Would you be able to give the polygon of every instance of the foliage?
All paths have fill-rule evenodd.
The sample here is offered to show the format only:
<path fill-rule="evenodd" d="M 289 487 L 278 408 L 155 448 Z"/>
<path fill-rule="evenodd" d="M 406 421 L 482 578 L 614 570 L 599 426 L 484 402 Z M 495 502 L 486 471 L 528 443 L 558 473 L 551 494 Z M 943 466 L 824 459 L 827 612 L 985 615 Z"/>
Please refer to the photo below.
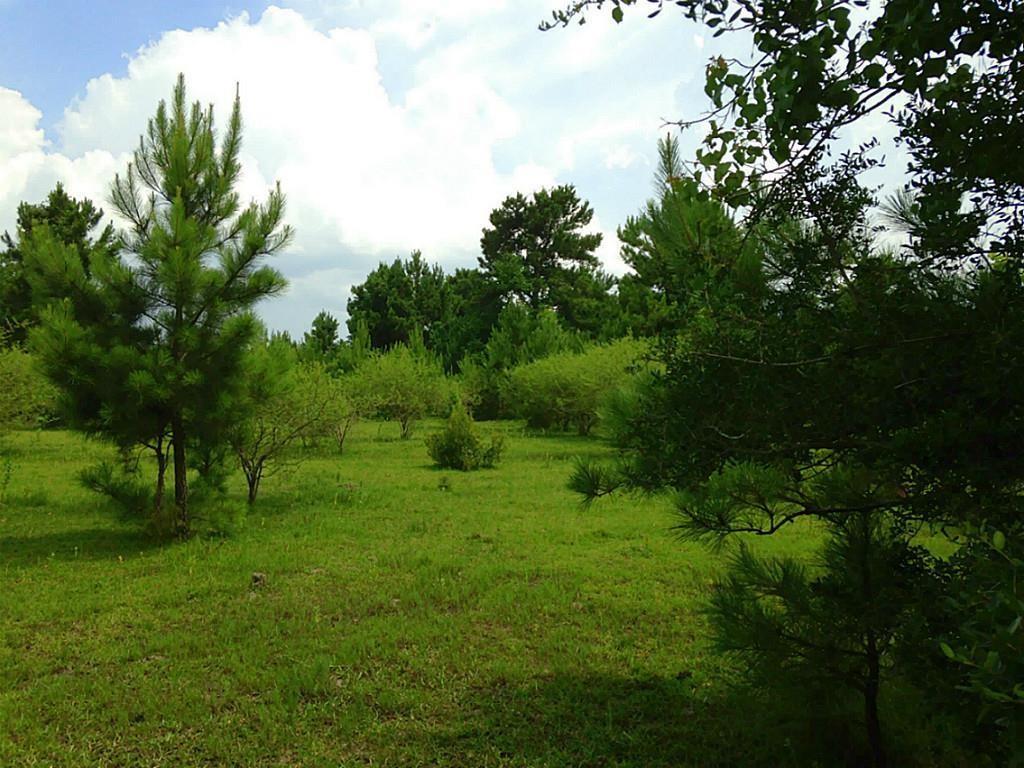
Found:
<path fill-rule="evenodd" d="M 504 308 L 481 354 L 462 362 L 460 381 L 465 402 L 479 418 L 495 418 L 508 413 L 501 404 L 501 390 L 505 386 L 509 371 L 518 366 L 564 351 L 579 351 L 584 341 L 577 335 L 565 330 L 554 313 L 548 310 L 534 312 L 521 303 L 513 303 Z"/>
<path fill-rule="evenodd" d="M 793 170 L 818 164 L 821 152 L 850 124 L 890 107 L 900 138 L 911 154 L 911 183 L 918 193 L 926 225 L 916 233 L 931 249 L 953 260 L 975 259 L 987 252 L 1020 252 L 1019 216 L 1024 200 L 1024 169 L 1020 157 L 1006 157 L 1005 146 L 1020 146 L 1024 138 L 1021 97 L 1024 80 L 1024 39 L 1016 32 L 1024 22 L 1024 7 L 1005 0 L 941 0 L 932 4 L 887 0 L 875 14 L 858 13 L 859 0 L 816 0 L 779 10 L 774 4 L 760 0 L 673 0 L 669 5 L 714 29 L 716 36 L 735 31 L 751 37 L 757 54 L 750 61 L 713 58 L 707 70 L 705 88 L 713 107 L 705 119 L 710 127 L 693 165 L 695 175 L 736 206 L 753 202 L 765 188 Z M 609 6 L 616 21 L 622 21 L 624 7 L 640 4 L 635 0 L 577 0 L 542 27 L 584 20 L 587 9 Z M 964 248 L 985 233 L 989 242 L 978 248 Z M 657 15 L 666 2 L 651 0 L 647 4 Z M 960 207 L 966 195 L 971 205 Z"/>
<path fill-rule="evenodd" d="M 247 482 L 249 504 L 255 503 L 263 479 L 293 466 L 297 460 L 286 455 L 287 449 L 300 438 L 317 434 L 330 419 L 339 418 L 334 382 L 320 366 L 297 366 L 293 351 L 287 344 L 273 343 L 255 345 L 247 358 L 244 378 L 250 413 L 230 433 L 230 443 L 239 461 Z"/>
<path fill-rule="evenodd" d="M 980 721 L 993 727 L 1009 765 L 1024 765 L 1024 530 L 1019 522 L 1002 530 L 984 526 L 969 532 L 968 544 L 955 557 L 958 577 L 954 582 L 950 600 L 951 617 L 961 622 L 940 645 L 944 654 L 960 666 L 964 676 L 962 688 L 980 702 Z"/>
<path fill-rule="evenodd" d="M 439 322 L 443 312 L 444 275 L 439 266 L 429 266 L 417 249 L 406 260 L 396 259 L 389 265 L 382 262 L 361 284 L 352 287 L 347 309 L 349 332 L 354 334 L 359 323 L 366 323 L 373 349 L 385 349 L 400 343 L 408 343 L 414 332 L 420 332 L 429 344 L 435 324 Z"/>
<path fill-rule="evenodd" d="M 1020 101 L 1024 39 L 1013 32 L 1024 20 L 1019 2 L 883 2 L 877 14 L 854 14 L 858 1 L 779 5 L 759 0 L 682 0 L 670 4 L 720 32 L 742 30 L 754 40 L 750 60 L 712 59 L 704 83 L 712 105 L 705 142 L 689 169 L 684 206 L 708 226 L 717 226 L 704 201 L 718 200 L 729 217 L 741 205 L 748 213 L 737 234 L 688 248 L 673 237 L 686 227 L 653 227 L 656 215 L 645 216 L 633 244 L 643 256 L 666 252 L 673 270 L 669 309 L 679 318 L 661 330 L 665 374 L 651 382 L 619 440 L 624 458 L 614 470 L 580 470 L 575 485 L 593 497 L 618 486 L 676 491 L 684 535 L 721 542 L 739 533 L 769 535 L 808 517 L 832 532 L 826 551 L 892 552 L 865 585 L 884 577 L 903 584 L 881 618 L 869 602 L 850 601 L 841 587 L 820 593 L 835 617 L 827 623 L 831 663 L 840 660 L 839 641 L 889 637 L 891 642 L 862 643 L 864 675 L 845 684 L 862 697 L 869 764 L 888 762 L 877 694 L 895 662 L 896 645 L 908 645 L 935 662 L 938 627 L 930 620 L 943 567 L 899 556 L 923 524 L 963 530 L 982 520 L 1001 528 L 1015 516 L 1021 474 L 1007 459 L 1020 453 L 1021 373 L 1021 260 L 1024 165 L 1004 153 L 1024 136 Z M 900 204 L 900 224 L 910 229 L 909 247 L 893 254 L 871 246 L 865 209 L 874 201 L 856 180 L 875 164 L 869 144 L 837 157 L 832 147 L 843 128 L 893 103 L 899 139 L 910 151 L 910 207 Z M 588 8 L 610 6 L 616 22 L 636 0 L 582 0 L 555 14 L 554 24 L 583 19 Z M 833 585 L 854 584 L 856 562 L 825 556 L 822 580 Z M 731 584 L 749 605 L 757 602 L 759 582 L 751 578 Z M 798 653 L 807 634 L 785 636 L 790 651 Z M 774 663 L 750 648 L 763 669 Z M 851 521 L 871 517 L 860 534 Z M 766 627 L 758 643 L 770 642 L 772 629 Z"/>
<path fill-rule="evenodd" d="M 56 391 L 40 371 L 37 363 L 31 355 L 17 346 L 5 347 L 0 343 L 0 435 L 11 429 L 39 426 L 51 416 L 55 409 Z"/>
<path fill-rule="evenodd" d="M 479 434 L 471 416 L 460 402 L 453 409 L 443 429 L 439 432 L 428 436 L 426 440 L 428 453 L 438 467 L 466 471 L 492 467 L 499 461 L 504 445 L 501 434 L 491 434 L 488 445 Z"/>
<path fill-rule="evenodd" d="M 399 422 L 402 439 L 408 439 L 416 422 L 428 415 L 439 411 L 447 401 L 448 386 L 439 364 L 428 356 L 417 356 L 408 346 L 400 345 L 383 352 L 376 354 L 359 367 L 354 374 L 357 391 L 365 393 L 374 412 L 384 419 Z"/>
<path fill-rule="evenodd" d="M 81 484 L 89 490 L 109 498 L 123 515 L 131 520 L 146 519 L 152 525 L 158 526 L 162 521 L 156 520 L 152 517 L 153 501 L 153 488 L 141 478 L 137 465 L 131 466 L 122 461 L 117 462 L 105 460 L 79 471 L 78 478 Z"/>
<path fill-rule="evenodd" d="M 758 280 L 756 254 L 740 246 L 745 236 L 723 204 L 705 196 L 692 181 L 673 177 L 671 167 L 661 166 L 656 176 L 674 179 L 671 183 L 663 187 L 659 197 L 648 202 L 641 214 L 629 218 L 618 234 L 622 244 L 621 257 L 633 270 L 620 281 L 619 298 L 625 322 L 633 333 L 642 336 L 653 336 L 673 329 L 686 321 L 686 308 L 681 302 L 688 294 L 693 262 L 705 258 L 715 263 L 725 263 L 741 254 L 748 261 L 750 278 Z M 676 142 L 664 139 L 659 145 L 663 160 L 671 162 L 671 155 Z"/>
<path fill-rule="evenodd" d="M 224 442 L 229 411 L 238 403 L 245 350 L 259 330 L 250 308 L 259 300 L 279 293 L 286 284 L 279 273 L 261 263 L 286 245 L 292 232 L 282 224 L 285 199 L 278 188 L 265 203 L 241 207 L 234 187 L 240 174 L 241 116 L 238 98 L 217 147 L 212 110 L 186 104 L 184 79 L 179 77 L 170 105 L 161 102 L 124 176 L 115 178 L 110 200 L 128 225 L 117 252 L 95 246 L 85 254 L 60 242 L 47 226 L 35 227 L 22 247 L 35 301 L 49 303 L 31 338 L 47 374 L 61 392 L 68 423 L 89 433 L 102 435 L 123 448 L 142 444 L 153 450 L 159 468 L 153 506 L 158 517 L 162 507 L 168 451 L 173 455 L 175 527 L 180 536 L 189 533 L 188 488 L 188 449 L 199 438 L 212 445 Z"/>
<path fill-rule="evenodd" d="M 362 390 L 362 378 L 354 374 L 334 374 L 323 365 L 317 363 L 309 364 L 301 364 L 297 373 L 300 388 L 315 394 L 322 407 L 321 417 L 310 423 L 300 436 L 303 442 L 313 443 L 322 438 L 328 438 L 336 444 L 339 454 L 344 450 L 346 439 L 354 426 L 360 419 L 374 415 L 374 401 L 371 393 Z"/>
<path fill-rule="evenodd" d="M 517 416 L 526 419 L 529 427 L 566 430 L 574 427 L 580 435 L 589 434 L 598 422 L 600 412 L 611 393 L 628 384 L 631 374 L 642 361 L 646 345 L 629 338 L 607 345 L 590 347 L 579 353 L 560 353 L 514 368 L 502 393 L 506 407 Z"/>
<path fill-rule="evenodd" d="M 95 249 L 104 250 L 114 247 L 115 239 L 113 225 L 108 223 L 98 234 L 94 234 L 104 214 L 88 199 L 77 200 L 66 193 L 59 182 L 54 190 L 50 192 L 45 202 L 38 204 L 22 203 L 18 205 L 15 235 L 5 232 L 0 238 L 5 250 L 0 253 L 0 330 L 11 333 L 14 341 L 23 342 L 34 319 L 33 314 L 31 289 L 25 273 L 23 242 L 30 237 L 34 227 L 47 227 L 56 240 L 75 250 L 82 261 L 82 268 L 88 273 L 89 266 L 86 255 Z"/>
<path fill-rule="evenodd" d="M 340 326 L 338 320 L 324 309 L 313 320 L 310 331 L 304 335 L 303 346 L 312 358 L 318 360 L 323 360 L 330 357 L 337 351 L 339 343 L 338 334 Z"/>
<path fill-rule="evenodd" d="M 564 185 L 537 191 L 529 198 L 521 194 L 508 197 L 490 216 L 490 227 L 483 229 L 479 261 L 482 274 L 500 296 L 503 306 L 516 301 L 525 303 L 535 314 L 544 308 L 554 309 L 569 327 L 581 330 L 593 336 L 599 335 L 609 321 L 614 305 L 609 292 L 615 281 L 602 272 L 595 251 L 601 242 L 601 235 L 585 232 L 593 217 L 593 211 L 588 202 L 580 200 L 573 186 Z"/>
<path fill-rule="evenodd" d="M 458 269 L 446 279 L 444 289 L 444 310 L 440 321 L 432 330 L 430 339 L 432 348 L 441 358 L 446 370 L 450 372 L 461 370 L 462 363 L 469 357 L 479 355 L 487 343 L 497 322 L 504 303 L 497 287 L 489 281 L 479 269 Z"/>

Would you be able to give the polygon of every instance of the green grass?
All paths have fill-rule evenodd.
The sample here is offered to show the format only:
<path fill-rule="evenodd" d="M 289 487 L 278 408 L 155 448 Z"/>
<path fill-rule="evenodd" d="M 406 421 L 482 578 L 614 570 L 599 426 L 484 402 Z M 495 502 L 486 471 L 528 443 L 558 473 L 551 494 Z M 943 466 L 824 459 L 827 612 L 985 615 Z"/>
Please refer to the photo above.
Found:
<path fill-rule="evenodd" d="M 109 451 L 66 432 L 20 433 L 9 440 L 14 472 L 0 515 L 0 765 L 244 766 L 435 765 L 469 766 L 786 765 L 786 751 L 767 746 L 747 698 L 734 691 L 739 671 L 712 654 L 699 607 L 721 558 L 673 537 L 670 509 L 663 500 L 608 499 L 584 511 L 565 484 L 576 456 L 601 457 L 608 449 L 597 439 L 527 436 L 508 424 L 507 454 L 497 469 L 465 474 L 431 468 L 420 434 L 400 442 L 394 425 L 362 424 L 340 457 L 327 448 L 306 452 L 298 471 L 266 480 L 258 505 L 231 536 L 202 535 L 182 543 L 156 543 L 114 516 L 99 498 L 77 486 L 75 473 Z M 803 528 L 760 545 L 781 552 L 805 551 L 810 534 Z M 245 483 L 238 476 L 230 488 L 240 504 Z M 267 575 L 265 585 L 253 587 L 254 571 Z"/>

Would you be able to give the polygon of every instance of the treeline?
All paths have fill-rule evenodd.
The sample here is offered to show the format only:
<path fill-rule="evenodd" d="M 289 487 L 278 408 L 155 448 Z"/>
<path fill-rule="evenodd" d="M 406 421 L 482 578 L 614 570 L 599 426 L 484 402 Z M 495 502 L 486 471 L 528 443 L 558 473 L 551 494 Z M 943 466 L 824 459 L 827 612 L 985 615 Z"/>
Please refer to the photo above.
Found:
<path fill-rule="evenodd" d="M 490 226 L 483 230 L 478 269 L 461 268 L 448 275 L 416 250 L 407 258 L 380 263 L 361 284 L 353 286 L 347 308 L 348 341 L 343 340 L 338 319 L 322 311 L 300 343 L 309 354 L 345 368 L 350 345 L 382 350 L 400 344 L 423 344 L 451 375 L 477 369 L 504 370 L 557 352 L 582 349 L 587 343 L 604 343 L 630 335 L 637 337 L 649 336 L 659 328 L 658 295 L 647 271 L 637 271 L 618 280 L 604 271 L 595 253 L 603 236 L 586 232 L 594 212 L 571 185 L 541 190 L 529 197 L 519 194 L 509 197 L 490 215 Z M 498 412 L 491 401 L 480 413 L 493 418 Z"/>

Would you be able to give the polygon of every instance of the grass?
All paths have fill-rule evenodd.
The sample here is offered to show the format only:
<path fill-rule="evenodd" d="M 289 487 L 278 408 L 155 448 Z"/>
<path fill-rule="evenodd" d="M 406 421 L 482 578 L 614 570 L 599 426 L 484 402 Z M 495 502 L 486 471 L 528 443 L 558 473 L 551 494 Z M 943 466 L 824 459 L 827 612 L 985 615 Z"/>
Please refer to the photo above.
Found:
<path fill-rule="evenodd" d="M 75 472 L 107 454 L 107 448 L 64 432 L 19 433 L 9 440 L 14 470 L 0 517 L 0 765 L 121 766 L 331 766 L 370 765 L 525 766 L 679 766 L 786 765 L 787 754 L 752 717 L 750 700 L 734 691 L 739 671 L 711 654 L 700 606 L 721 559 L 673 537 L 669 507 L 663 500 L 608 499 L 584 511 L 565 485 L 575 457 L 604 455 L 601 441 L 574 437 L 527 437 L 510 424 L 505 457 L 498 468 L 467 474 L 431 468 L 421 436 L 399 442 L 395 425 L 362 424 L 339 456 L 326 447 L 306 453 L 296 472 L 267 480 L 255 509 L 233 534 L 167 544 L 151 541 L 74 482 Z M 803 528 L 760 545 L 781 552 L 805 552 L 810 533 Z M 231 493 L 240 506 L 245 483 L 234 478 Z"/>

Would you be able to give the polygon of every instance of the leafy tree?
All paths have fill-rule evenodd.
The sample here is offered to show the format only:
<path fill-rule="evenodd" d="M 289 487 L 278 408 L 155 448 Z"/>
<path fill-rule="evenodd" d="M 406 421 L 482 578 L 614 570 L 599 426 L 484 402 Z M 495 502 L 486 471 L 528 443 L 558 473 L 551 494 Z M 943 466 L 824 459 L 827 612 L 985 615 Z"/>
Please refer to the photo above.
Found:
<path fill-rule="evenodd" d="M 317 360 L 327 358 L 337 351 L 339 342 L 338 333 L 340 325 L 338 320 L 324 309 L 313 320 L 311 330 L 304 335 L 303 344 Z"/>
<path fill-rule="evenodd" d="M 230 443 L 238 458 L 248 486 L 248 503 L 255 503 L 262 480 L 296 464 L 294 457 L 289 461 L 288 449 L 302 437 L 317 433 L 332 416 L 334 382 L 320 366 L 304 366 L 297 363 L 293 350 L 287 345 L 272 342 L 255 345 L 246 361 L 245 378 L 246 396 L 251 405 L 247 417 L 236 424 L 230 435 Z"/>
<path fill-rule="evenodd" d="M 592 221 L 593 211 L 588 202 L 580 200 L 573 185 L 564 185 L 536 192 L 529 198 L 521 194 L 508 197 L 490 216 L 490 227 L 483 229 L 479 262 L 484 277 L 495 287 L 503 305 L 516 301 L 526 303 L 535 313 L 544 308 L 554 308 L 564 319 L 579 323 L 581 329 L 595 333 L 600 327 L 599 313 L 579 306 L 602 298 L 612 305 L 607 292 L 614 282 L 600 271 L 600 264 L 595 252 L 602 239 L 601 234 L 584 232 Z"/>
<path fill-rule="evenodd" d="M 23 249 L 33 296 L 51 302 L 31 337 L 48 376 L 60 389 L 69 421 L 76 428 L 107 437 L 123 446 L 147 444 L 158 458 L 155 510 L 161 511 L 168 449 L 173 461 L 176 528 L 180 535 L 189 534 L 188 451 L 197 434 L 213 441 L 210 425 L 224 423 L 220 409 L 231 406 L 241 388 L 245 351 L 259 330 L 250 308 L 259 300 L 279 293 L 286 284 L 279 273 L 261 263 L 286 246 L 292 231 L 282 224 L 285 199 L 278 188 L 265 203 L 242 208 L 234 188 L 239 176 L 242 123 L 238 98 L 217 147 L 212 108 L 187 105 L 184 79 L 179 77 L 170 104 L 161 102 L 125 175 L 115 178 L 110 201 L 129 226 L 115 252 L 93 246 L 83 259 L 76 248 L 65 246 L 45 227 L 35 227 Z"/>
<path fill-rule="evenodd" d="M 408 343 L 413 332 L 418 330 L 429 343 L 435 325 L 442 317 L 442 296 L 445 277 L 438 266 L 429 266 L 417 249 L 405 260 L 397 259 L 389 265 L 382 262 L 367 278 L 364 283 L 354 286 L 347 306 L 349 331 L 353 334 L 360 323 L 366 323 L 374 349 L 384 349 L 400 343 Z"/>
<path fill-rule="evenodd" d="M 360 366 L 353 375 L 356 380 L 353 384 L 359 391 L 370 394 L 373 410 L 382 418 L 399 422 L 402 439 L 408 439 L 411 435 L 414 424 L 427 415 L 441 410 L 448 394 L 443 372 L 436 362 L 414 354 L 408 346 L 400 345 L 373 356 Z"/>
<path fill-rule="evenodd" d="M 96 236 L 95 232 L 103 216 L 103 211 L 98 209 L 88 199 L 78 200 L 67 195 L 62 185 L 58 183 L 45 202 L 38 204 L 21 203 L 18 207 L 15 235 L 5 232 L 0 238 L 5 250 L 0 253 L 0 327 L 6 328 L 16 342 L 25 341 L 27 330 L 32 321 L 31 290 L 24 272 L 24 255 L 21 244 L 31 233 L 36 226 L 46 226 L 58 241 L 76 250 L 82 260 L 82 267 L 88 274 L 88 263 L 84 257 L 95 248 L 104 249 L 114 247 L 114 227 L 109 222 Z"/>
<path fill-rule="evenodd" d="M 643 344 L 629 338 L 607 345 L 590 347 L 579 353 L 566 352 L 558 353 L 518 367 L 511 371 L 502 391 L 502 398 L 509 412 L 526 419 L 529 426 L 545 429 L 576 429 L 580 435 L 589 435 L 599 420 L 600 412 L 611 394 L 628 383 L 636 368 L 641 364 L 645 349 Z"/>

